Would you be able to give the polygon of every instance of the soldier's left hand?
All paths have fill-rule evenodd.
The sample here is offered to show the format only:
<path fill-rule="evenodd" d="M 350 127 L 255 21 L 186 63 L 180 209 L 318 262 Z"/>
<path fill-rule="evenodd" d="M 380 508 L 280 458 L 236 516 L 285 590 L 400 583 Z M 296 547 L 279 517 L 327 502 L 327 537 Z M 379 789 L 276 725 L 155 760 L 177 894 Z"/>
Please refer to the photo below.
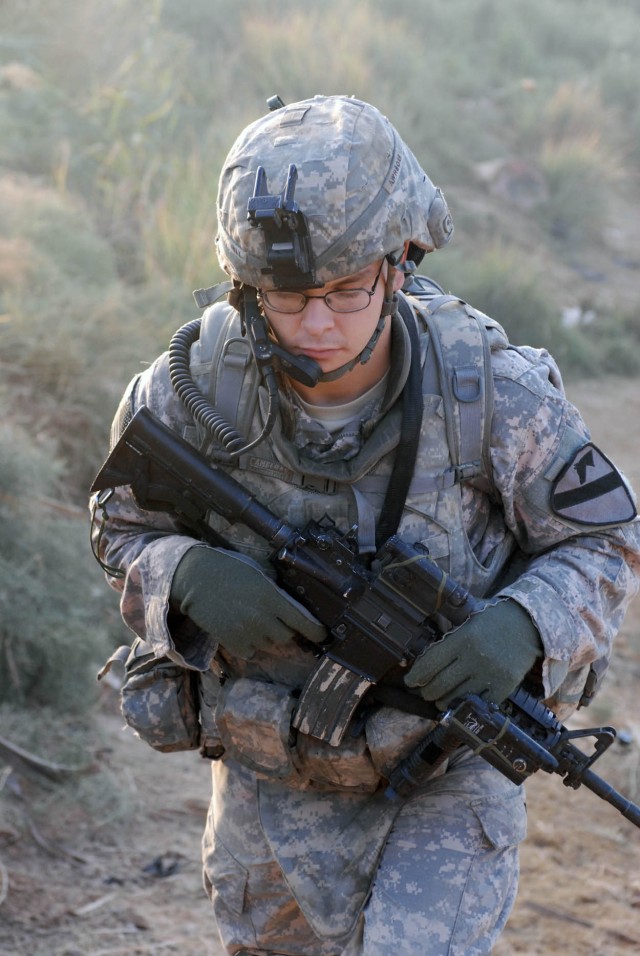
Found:
<path fill-rule="evenodd" d="M 476 694 L 499 704 L 514 691 L 544 652 L 540 635 L 528 612 L 514 600 L 506 599 L 487 606 L 420 654 L 404 679 L 408 687 L 417 688 L 424 699 L 434 702 L 444 712 L 452 701 L 469 694 Z"/>

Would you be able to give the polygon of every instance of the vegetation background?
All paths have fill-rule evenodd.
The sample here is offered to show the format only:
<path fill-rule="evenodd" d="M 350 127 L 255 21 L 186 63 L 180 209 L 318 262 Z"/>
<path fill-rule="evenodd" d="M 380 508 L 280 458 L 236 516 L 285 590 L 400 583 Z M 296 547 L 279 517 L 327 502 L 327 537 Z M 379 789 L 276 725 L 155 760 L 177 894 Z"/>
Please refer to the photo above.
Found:
<path fill-rule="evenodd" d="M 452 246 L 424 260 L 423 271 L 502 322 L 513 340 L 550 348 L 570 381 L 611 389 L 611 374 L 632 381 L 640 371 L 640 105 L 637 58 L 640 41 L 640 5 L 631 0 L 419 0 L 407 8 L 374 0 L 269 0 L 0 0 L 0 732 L 26 748 L 80 762 L 95 747 L 96 668 L 124 635 L 115 601 L 89 551 L 86 491 L 106 452 L 109 425 L 120 395 L 131 375 L 165 348 L 174 329 L 197 314 L 189 293 L 221 278 L 213 250 L 217 177 L 226 152 L 239 130 L 266 110 L 266 98 L 277 92 L 287 103 L 320 92 L 352 94 L 374 103 L 391 118 L 448 200 L 457 230 Z M 87 801 L 104 799 L 109 787 L 100 775 L 85 783 Z"/>

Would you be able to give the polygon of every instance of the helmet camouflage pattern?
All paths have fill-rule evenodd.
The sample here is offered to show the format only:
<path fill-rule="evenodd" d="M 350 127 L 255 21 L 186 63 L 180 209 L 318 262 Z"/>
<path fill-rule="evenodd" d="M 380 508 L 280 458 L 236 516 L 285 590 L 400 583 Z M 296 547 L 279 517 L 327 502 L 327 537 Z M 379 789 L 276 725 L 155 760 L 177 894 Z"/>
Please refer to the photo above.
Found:
<path fill-rule="evenodd" d="M 316 282 L 318 286 L 353 273 L 388 254 L 400 255 L 407 240 L 428 252 L 449 242 L 453 228 L 446 202 L 440 190 L 435 187 L 388 119 L 373 106 L 353 98 L 341 96 L 317 96 L 275 110 L 249 125 L 239 136 L 227 156 L 220 177 L 217 210 L 218 217 L 217 252 L 222 268 L 237 281 L 265 289 L 274 288 L 274 279 L 265 268 L 267 251 L 264 233 L 248 220 L 247 206 L 254 193 L 258 168 L 263 166 L 270 193 L 282 193 L 291 163 L 296 167 L 295 201 L 308 224 Z"/>

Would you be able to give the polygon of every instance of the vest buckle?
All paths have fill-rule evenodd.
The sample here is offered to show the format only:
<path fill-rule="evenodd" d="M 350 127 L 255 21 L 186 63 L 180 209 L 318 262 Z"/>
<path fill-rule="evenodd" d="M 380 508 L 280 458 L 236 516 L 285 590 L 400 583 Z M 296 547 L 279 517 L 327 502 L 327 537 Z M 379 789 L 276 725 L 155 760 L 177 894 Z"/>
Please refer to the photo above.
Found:
<path fill-rule="evenodd" d="M 475 477 L 481 473 L 481 464 L 479 460 L 469 462 L 460 464 L 454 466 L 455 472 L 455 482 L 457 483 L 467 481 Z"/>

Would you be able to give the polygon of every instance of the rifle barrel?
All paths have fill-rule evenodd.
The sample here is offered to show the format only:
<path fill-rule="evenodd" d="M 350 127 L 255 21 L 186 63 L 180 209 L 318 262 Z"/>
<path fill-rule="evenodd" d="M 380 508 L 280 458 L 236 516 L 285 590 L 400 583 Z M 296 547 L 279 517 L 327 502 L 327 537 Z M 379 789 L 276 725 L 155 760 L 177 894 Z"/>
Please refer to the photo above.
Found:
<path fill-rule="evenodd" d="M 605 780 L 591 770 L 587 770 L 579 777 L 579 782 L 593 792 L 602 799 L 614 806 L 623 816 L 640 828 L 640 807 L 617 791 Z"/>

